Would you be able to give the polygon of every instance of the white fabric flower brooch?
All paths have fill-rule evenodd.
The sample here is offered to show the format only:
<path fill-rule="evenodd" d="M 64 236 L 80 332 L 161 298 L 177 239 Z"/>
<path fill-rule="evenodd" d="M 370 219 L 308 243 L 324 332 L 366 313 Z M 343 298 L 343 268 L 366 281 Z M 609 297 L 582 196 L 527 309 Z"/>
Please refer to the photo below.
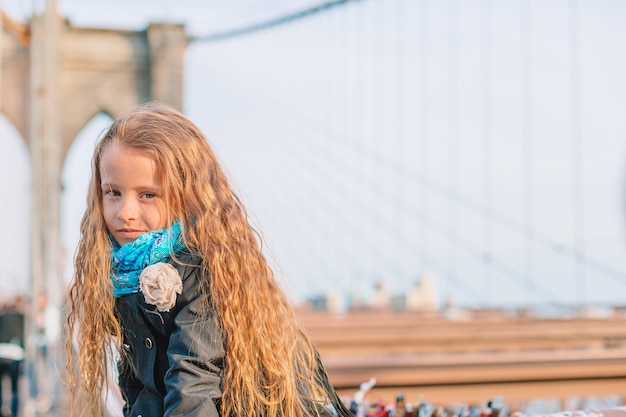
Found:
<path fill-rule="evenodd" d="M 183 287 L 181 277 L 172 264 L 160 262 L 146 267 L 140 274 L 140 289 L 143 294 L 147 304 L 155 305 L 160 312 L 168 312 L 176 303 L 177 294 L 181 294 Z"/>

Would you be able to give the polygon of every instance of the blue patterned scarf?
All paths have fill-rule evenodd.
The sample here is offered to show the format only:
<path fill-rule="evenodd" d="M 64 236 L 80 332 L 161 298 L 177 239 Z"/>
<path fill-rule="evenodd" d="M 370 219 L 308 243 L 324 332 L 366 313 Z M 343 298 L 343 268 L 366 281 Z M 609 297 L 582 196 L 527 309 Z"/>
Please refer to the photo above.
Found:
<path fill-rule="evenodd" d="M 139 277 L 145 267 L 168 259 L 172 253 L 177 253 L 185 247 L 182 237 L 180 223 L 175 221 L 170 228 L 162 229 L 148 232 L 140 236 L 134 241 L 121 246 L 111 237 L 112 247 L 112 271 L 110 277 L 114 287 L 114 294 L 116 298 L 139 291 Z"/>

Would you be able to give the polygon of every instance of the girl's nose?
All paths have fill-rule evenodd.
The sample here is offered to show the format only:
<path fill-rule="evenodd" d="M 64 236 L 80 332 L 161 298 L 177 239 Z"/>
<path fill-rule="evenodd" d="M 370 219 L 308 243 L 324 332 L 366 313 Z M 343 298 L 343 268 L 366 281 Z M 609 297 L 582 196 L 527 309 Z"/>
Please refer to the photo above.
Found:
<path fill-rule="evenodd" d="M 137 210 L 137 203 L 132 199 L 122 198 L 119 203 L 118 212 L 117 217 L 123 221 L 127 221 L 136 219 L 138 211 Z"/>

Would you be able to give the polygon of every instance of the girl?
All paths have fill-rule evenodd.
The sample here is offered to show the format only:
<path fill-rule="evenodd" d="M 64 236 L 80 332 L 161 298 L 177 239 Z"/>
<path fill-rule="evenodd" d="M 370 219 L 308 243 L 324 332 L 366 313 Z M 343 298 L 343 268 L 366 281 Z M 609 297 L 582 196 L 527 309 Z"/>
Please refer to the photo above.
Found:
<path fill-rule="evenodd" d="M 89 188 L 87 209 L 81 222 L 81 236 L 75 262 L 75 278 L 70 288 L 71 311 L 66 324 L 79 349 L 75 359 L 71 336 L 66 344 L 70 384 L 73 394 L 73 415 L 103 416 L 105 411 L 101 395 L 107 380 L 107 364 L 119 353 L 119 385 L 125 401 L 124 416 L 289 416 L 350 415 L 332 388 L 314 347 L 300 328 L 263 255 L 260 238 L 249 224 L 245 207 L 232 190 L 206 138 L 190 120 L 172 108 L 152 103 L 134 109 L 117 118 L 96 146 L 92 163 L 93 174 Z"/>

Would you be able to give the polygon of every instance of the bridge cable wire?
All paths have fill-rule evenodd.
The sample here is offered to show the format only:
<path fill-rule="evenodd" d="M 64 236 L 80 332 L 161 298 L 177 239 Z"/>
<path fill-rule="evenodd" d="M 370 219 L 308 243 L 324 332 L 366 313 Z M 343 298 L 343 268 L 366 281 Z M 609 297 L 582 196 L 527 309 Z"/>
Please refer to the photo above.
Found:
<path fill-rule="evenodd" d="M 281 188 L 278 182 L 269 175 L 269 171 L 258 167 L 259 156 L 243 149 L 239 150 L 238 141 L 229 139 L 233 134 L 231 130 L 215 132 L 217 136 L 231 144 L 235 144 L 235 148 L 232 152 L 236 154 L 241 165 L 249 172 L 256 176 L 269 177 L 262 182 L 266 185 L 264 191 L 270 191 L 271 199 L 277 207 L 281 207 L 282 221 L 278 221 L 280 229 L 281 238 L 278 240 L 296 262 L 306 266 L 305 270 L 314 271 L 313 259 L 317 259 L 315 266 L 329 276 L 331 272 L 323 257 L 304 253 L 303 247 L 294 236 L 304 236 L 304 230 L 301 226 L 301 222 L 291 222 L 285 221 L 285 214 L 296 212 L 308 218 L 314 218 L 318 214 L 313 210 L 314 204 L 304 204 L 306 198 L 310 196 L 303 192 L 302 184 L 296 184 L 294 176 L 289 173 L 288 165 L 295 163 L 279 145 L 272 150 L 275 156 L 280 156 L 284 154 L 284 164 L 275 164 L 275 167 L 283 167 L 284 175 L 277 175 L 287 180 L 287 188 Z M 245 100 L 233 101 L 231 89 L 230 94 L 222 94 L 223 99 L 218 108 L 221 113 L 215 116 L 222 120 L 232 120 L 227 125 L 245 124 L 249 125 L 258 124 L 259 120 L 254 119 L 249 115 L 256 115 L 253 111 L 244 112 L 240 109 L 246 106 Z M 321 288 L 318 275 L 311 275 L 304 281 L 308 284 L 312 283 L 317 288 Z M 271 132 L 277 127 L 269 123 L 264 131 Z M 249 204 L 249 212 L 253 213 L 255 208 L 253 204 Z M 327 225 L 323 222 L 316 222 L 323 228 Z M 326 236 L 331 230 L 324 230 Z M 293 166 L 294 171 L 299 167 Z M 288 230 L 288 223 L 292 225 Z M 243 160 L 247 156 L 251 157 Z M 230 100 L 233 104 L 229 105 Z M 266 238 L 265 242 L 269 243 Z"/>
<path fill-rule="evenodd" d="M 430 22 L 429 16 L 430 12 L 429 0 L 421 0 L 419 3 L 418 17 L 419 21 L 419 31 L 417 44 L 418 56 L 418 68 L 421 68 L 417 76 L 418 82 L 418 117 L 417 136 L 416 140 L 418 152 L 417 159 L 419 165 L 424 172 L 429 172 L 429 143 L 428 139 L 430 128 L 429 122 L 430 118 L 430 78 L 429 74 L 430 62 L 429 46 Z M 428 211 L 429 205 L 429 196 L 425 189 L 419 187 L 417 197 L 423 207 Z M 428 230 L 418 230 L 417 233 L 425 242 L 429 241 Z M 427 262 L 423 262 L 423 270 L 428 270 L 429 266 Z"/>
<path fill-rule="evenodd" d="M 380 86 L 383 96 L 382 106 L 387 115 L 382 118 L 381 124 L 382 128 L 380 136 L 382 138 L 388 135 L 392 142 L 387 146 L 380 140 L 380 153 L 384 152 L 386 147 L 393 160 L 398 160 L 401 154 L 399 153 L 400 131 L 399 117 L 402 112 L 397 108 L 398 98 L 400 94 L 399 85 L 406 85 L 405 81 L 400 73 L 398 61 L 401 59 L 402 47 L 399 42 L 403 37 L 399 35 L 398 24 L 390 24 L 391 28 L 383 38 L 384 49 L 393 50 L 398 58 L 391 60 L 388 71 L 384 71 L 384 65 Z M 383 25 L 388 26 L 387 21 L 397 21 L 399 4 L 404 2 L 395 2 L 388 3 L 383 10 L 381 18 Z M 399 230 L 400 218 L 389 213 L 394 208 L 387 206 L 387 215 L 394 224 L 394 230 Z M 399 248 L 399 240 L 392 237 L 385 250 L 395 253 Z M 390 272 L 392 276 L 400 276 L 402 272 L 398 262 L 392 262 Z M 389 186 L 394 189 L 394 195 L 398 200 L 402 195 L 398 181 L 393 181 Z M 394 120 L 394 123 L 385 123 L 386 120 Z M 396 202 L 392 199 L 392 205 Z"/>
<path fill-rule="evenodd" d="M 483 200 L 485 207 L 491 206 L 492 202 L 493 174 L 493 131 L 492 108 L 492 92 L 491 79 L 492 75 L 491 60 L 491 29 L 490 0 L 483 0 L 481 3 L 480 30 L 481 42 L 480 59 L 481 65 L 481 96 L 482 117 L 481 124 L 483 160 L 481 165 L 482 169 Z M 483 213 L 482 230 L 483 242 L 483 246 L 485 253 L 492 253 L 492 223 L 486 213 Z M 492 278 L 491 269 L 484 263 L 482 268 L 483 280 L 483 284 L 489 293 L 486 295 L 491 299 Z"/>
<path fill-rule="evenodd" d="M 290 148 L 297 151 L 298 147 L 294 148 L 294 140 L 289 140 L 295 135 L 287 135 L 285 129 L 292 121 L 281 119 L 264 108 L 267 106 L 252 107 L 249 103 L 251 95 L 248 89 L 246 98 L 235 100 L 232 89 L 222 100 L 222 104 L 232 103 L 229 107 L 240 116 L 238 122 L 257 122 L 249 118 L 242 119 L 241 113 L 256 114 L 258 118 L 266 124 L 264 131 L 273 142 L 278 139 L 282 142 L 275 147 L 274 151 L 285 154 L 285 161 L 292 165 L 292 169 L 283 169 L 283 178 L 289 178 L 294 194 L 286 193 L 284 189 L 280 190 L 280 201 L 286 200 L 285 196 L 290 194 L 291 198 L 304 202 L 308 197 L 311 201 L 302 206 L 308 208 L 319 207 L 319 201 L 323 201 L 323 194 L 328 192 L 328 188 L 325 184 L 333 183 L 332 176 L 327 179 L 322 179 L 319 175 L 327 172 L 317 173 L 316 167 L 311 162 L 310 154 L 305 151 L 299 152 L 303 157 L 297 159 L 308 163 L 306 165 L 296 164 L 293 151 L 287 152 Z M 342 212 L 342 206 L 335 201 L 336 208 L 331 211 L 337 214 L 339 222 L 350 231 L 351 235 L 356 237 L 360 242 L 368 241 L 363 234 L 363 230 L 354 223 L 354 217 Z M 316 189 L 314 194 L 307 194 L 303 192 L 303 184 L 296 184 L 293 173 L 301 170 L 303 177 L 308 177 L 308 183 L 314 185 Z M 316 223 L 324 230 L 324 236 L 331 236 L 334 231 L 332 225 L 322 219 Z M 334 242 L 336 248 L 341 249 L 338 253 L 342 259 L 351 259 L 351 254 L 346 244 L 338 245 Z M 349 195 L 351 191 L 350 187 L 346 187 L 339 181 L 335 181 L 335 186 L 339 186 L 344 195 Z M 329 152 L 330 156 L 336 160 L 342 159 L 339 155 Z M 334 272 L 327 268 L 327 276 L 332 276 Z M 316 258 L 323 260 L 324 256 L 319 252 Z M 345 169 L 345 165 L 335 164 L 339 169 Z M 291 130 L 301 133 L 297 127 L 290 127 Z M 340 178 L 353 178 L 355 175 L 345 175 Z M 287 207 L 282 203 L 278 203 L 279 207 Z M 374 220 L 379 221 L 381 217 L 375 217 Z M 293 231 L 289 231 L 288 235 L 293 235 Z M 249 111 L 241 112 L 242 108 Z M 263 112 L 258 109 L 265 109 Z M 272 183 L 271 179 L 267 182 Z M 279 164 L 275 165 L 283 167 Z"/>
<path fill-rule="evenodd" d="M 365 99 L 363 109 L 364 131 L 360 136 L 363 141 L 367 141 L 367 146 L 374 147 L 375 143 L 375 138 L 380 135 L 379 122 L 380 117 L 376 117 L 374 104 L 380 101 L 376 95 L 376 89 L 377 83 L 374 82 L 377 78 L 377 71 L 380 67 L 374 63 L 371 57 L 367 56 L 363 65 L 363 73 L 365 78 L 372 81 L 366 83 L 363 87 Z M 380 205 L 376 204 L 375 197 L 365 192 L 362 199 L 363 207 L 369 206 L 374 208 L 368 214 L 366 221 L 372 226 L 368 228 L 368 237 L 366 238 L 376 243 L 370 246 L 370 250 L 368 262 L 370 268 L 375 269 L 376 265 L 375 260 L 380 256 L 382 247 L 381 239 L 378 238 L 377 229 L 383 227 L 379 221 L 383 217 L 376 211 L 380 210 Z M 365 24 L 367 28 L 364 35 L 364 43 L 369 50 L 379 52 L 383 52 L 374 49 L 379 45 L 380 35 L 376 29 L 375 21 L 372 17 L 377 15 L 376 3 L 369 2 L 364 5 Z M 361 170 L 358 174 L 359 180 L 370 172 L 368 172 L 367 165 L 362 163 Z M 366 134 L 371 131 L 373 134 Z M 356 155 L 353 151 L 351 155 Z"/>
<path fill-rule="evenodd" d="M 409 204 L 393 195 L 393 191 L 378 182 L 373 181 L 365 185 L 369 187 L 375 186 L 378 195 L 385 196 L 391 201 L 401 201 L 403 209 L 413 214 L 418 221 L 426 227 L 437 232 L 441 236 L 449 236 L 454 244 L 479 261 L 486 261 L 483 251 L 474 244 L 461 238 L 454 230 L 442 223 L 434 221 L 424 210 Z M 345 167 L 341 158 L 321 149 L 319 140 L 308 140 L 306 141 L 291 141 L 292 144 L 307 144 L 310 152 L 304 150 L 303 155 L 318 156 L 322 160 L 327 162 L 329 157 L 336 159 L 334 166 Z M 524 274 L 516 272 L 514 268 L 494 258 L 489 258 L 489 265 L 511 279 L 512 282 L 519 284 L 523 287 L 525 281 Z M 263 111 L 274 120 L 284 119 L 283 123 L 292 124 L 294 130 L 298 131 L 301 127 L 291 116 L 282 111 L 276 110 L 280 107 L 273 102 L 271 106 L 263 106 Z M 556 298 L 551 292 L 535 284 L 531 289 L 533 294 L 543 297 L 549 304 L 554 305 L 558 304 L 549 300 Z M 377 221 L 382 222 L 387 229 L 395 230 L 394 224 L 379 214 L 371 213 Z M 246 91 L 264 94 L 251 86 Z M 397 235 L 405 235 L 404 231 L 394 230 Z M 265 97 L 264 102 L 272 101 L 269 97 Z M 343 192 L 347 193 L 351 191 L 343 188 Z"/>
<path fill-rule="evenodd" d="M 316 156 L 322 161 L 327 163 L 329 158 L 333 159 L 333 165 L 345 171 L 338 178 L 359 178 L 363 182 L 362 178 L 344 170 L 348 168 L 340 155 L 321 149 L 317 135 L 311 130 L 304 133 L 308 135 L 314 135 L 311 140 L 301 141 L 287 140 L 295 135 L 288 135 L 282 130 L 287 126 L 302 137 L 301 126 L 283 112 L 276 111 L 276 105 L 264 106 L 253 109 L 246 103 L 253 92 L 260 96 L 264 94 L 251 86 L 246 86 L 247 100 L 242 99 L 235 101 L 233 92 L 224 98 L 223 104 L 232 102 L 231 108 L 236 109 L 239 113 L 243 108 L 248 108 L 250 112 L 256 112 L 261 120 L 267 121 L 267 127 L 270 133 L 268 137 L 281 140 L 282 144 L 276 148 L 285 151 L 291 147 L 289 155 L 293 156 L 296 149 L 294 145 L 307 145 L 307 149 L 303 149 L 298 153 L 304 156 L 301 160 L 307 161 L 312 156 Z M 406 229 L 401 228 L 387 217 L 370 210 L 369 215 L 374 222 L 387 230 L 391 230 L 395 235 L 405 241 L 404 248 L 416 249 L 417 254 L 440 266 L 446 276 L 450 276 L 449 267 L 445 267 L 445 262 L 439 261 L 433 256 L 428 254 L 423 246 L 414 242 L 415 236 L 409 235 Z M 351 235 L 361 242 L 364 237 L 363 232 L 355 222 L 352 214 L 341 215 L 341 224 L 348 229 Z M 310 177 L 309 182 L 323 188 L 319 177 L 314 175 L 314 163 L 310 169 L 302 165 L 293 164 L 295 170 L 285 174 L 293 178 L 293 172 L 299 170 L 306 176 Z M 384 184 L 376 183 L 376 195 L 386 195 L 390 201 L 402 201 L 397 195 L 386 188 Z M 479 296 L 477 290 L 466 283 L 454 283 L 467 294 L 472 294 Z M 356 193 L 352 188 L 344 186 L 341 182 L 335 182 L 344 195 L 354 197 Z M 319 199 L 313 195 L 303 195 L 313 200 L 307 206 L 315 206 Z M 349 251 L 343 246 L 342 255 L 346 259 L 350 257 Z M 442 234 L 444 236 L 457 236 L 446 228 Z M 428 228 L 433 229 L 433 225 L 422 219 L 419 221 Z M 374 180 L 369 183 L 364 183 L 365 187 L 371 188 Z M 341 205 L 337 205 L 335 212 L 341 213 Z M 237 85 L 243 86 L 242 82 L 238 80 Z M 470 254 L 476 254 L 477 250 L 472 250 Z M 325 222 L 321 222 L 320 226 L 325 227 Z M 268 102 L 265 96 L 263 100 L 258 101 Z M 400 206 L 405 207 L 406 202 Z M 263 113 L 258 113 L 260 108 Z M 292 161 L 293 157 L 286 160 Z M 333 232 L 329 228 L 328 233 Z"/>
<path fill-rule="evenodd" d="M 191 42 L 214 42 L 246 35 L 266 29 L 275 27 L 289 23 L 321 13 L 346 4 L 363 0 L 335 0 L 321 3 L 295 12 L 280 16 L 261 22 L 248 25 L 233 29 L 218 32 L 192 38 Z"/>
<path fill-rule="evenodd" d="M 407 60 L 407 49 L 411 39 L 408 33 L 408 13 L 406 2 L 396 2 L 396 6 L 393 11 L 395 19 L 399 22 L 397 26 L 402 29 L 402 32 L 394 31 L 394 38 L 392 44 L 397 45 L 396 48 L 399 63 L 395 65 L 394 87 L 392 93 L 395 98 L 394 103 L 393 114 L 394 140 L 393 145 L 394 159 L 399 160 L 407 151 L 406 141 L 407 137 L 406 120 L 405 113 L 402 109 L 408 108 L 409 104 L 408 96 L 403 87 L 408 84 L 408 80 L 406 66 L 402 64 Z M 395 218 L 398 225 L 406 224 L 407 220 L 407 213 L 403 212 Z M 403 180 L 394 182 L 398 190 L 397 195 L 402 195 L 405 189 Z"/>
<path fill-rule="evenodd" d="M 458 178 L 459 116 L 459 91 L 458 78 L 459 74 L 458 61 L 458 29 L 457 21 L 458 17 L 457 4 L 457 0 L 448 0 L 448 12 L 447 16 L 448 30 L 447 48 L 448 68 L 448 142 L 448 183 L 452 189 L 458 189 Z M 449 280 L 454 283 L 457 282 L 457 273 L 454 266 L 458 263 L 457 255 L 456 251 L 457 247 L 453 242 L 455 233 L 459 230 L 457 210 L 458 206 L 452 200 L 448 200 L 448 221 L 450 225 L 450 229 L 448 237 L 448 261 L 451 266 L 452 272 Z"/>
<path fill-rule="evenodd" d="M 356 92 L 358 87 L 354 76 L 346 76 L 345 92 L 347 111 L 348 116 L 346 122 L 347 132 L 347 136 L 353 138 L 360 137 L 364 137 L 365 127 L 363 123 L 358 123 L 357 120 L 365 120 L 362 114 L 363 108 L 355 105 Z M 358 35 L 359 24 L 357 12 L 357 8 L 348 8 L 346 11 L 348 21 L 347 28 L 347 43 L 350 49 L 348 60 L 345 70 L 348 75 L 356 73 L 362 66 L 357 58 L 357 50 L 362 40 Z M 352 151 L 347 154 L 346 163 L 350 165 L 353 175 L 347 177 L 349 182 L 348 188 L 353 189 L 357 187 L 357 179 L 360 175 L 362 166 Z M 350 288 L 356 288 L 363 276 L 372 271 L 371 267 L 368 269 L 363 261 L 355 263 L 358 273 L 355 270 L 348 279 Z M 364 205 L 363 198 L 363 193 L 355 193 L 351 203 L 356 207 Z M 354 252 L 358 250 L 358 243 L 354 243 L 354 238 L 352 242 Z M 374 256 L 366 256 L 365 259 L 371 260 Z M 363 13 L 364 6 L 358 12 Z"/>
<path fill-rule="evenodd" d="M 570 76 L 570 87 L 572 96 L 570 101 L 571 123 L 572 135 L 574 195 L 574 210 L 575 224 L 574 229 L 576 254 L 584 253 L 585 244 L 584 237 L 584 191 L 583 176 L 584 172 L 583 153 L 581 85 L 580 72 L 580 52 L 579 29 L 579 0 L 569 0 L 569 20 L 568 24 L 569 34 Z M 579 299 L 584 305 L 586 288 L 586 276 L 585 272 L 586 266 L 586 260 L 582 258 L 578 260 L 581 266 L 577 270 L 577 290 Z"/>
<path fill-rule="evenodd" d="M 218 36 L 211 36 L 195 39 L 206 41 L 228 38 L 275 26 L 295 19 L 289 18 L 278 18 L 270 21 L 265 24 L 259 24 L 233 31 L 229 31 L 227 36 L 223 33 Z M 333 6 L 346 3 L 346 1 L 326 3 L 321 7 L 316 7 L 308 9 L 290 16 L 296 18 L 304 17 L 322 10 L 329 9 L 325 6 Z M 424 166 L 428 158 L 428 127 L 426 126 L 422 140 L 425 150 L 422 154 L 424 159 Z M 454 230 L 450 229 L 447 233 L 449 234 L 449 238 L 455 235 Z M 422 111 L 427 111 L 428 101 L 426 101 Z M 422 121 L 422 126 L 426 123 L 427 117 L 424 117 Z M 423 197 L 426 201 L 428 196 L 424 193 Z M 426 78 L 427 76 L 427 71 L 424 71 Z M 427 96 L 427 94 L 423 94 L 422 97 Z M 450 276 L 454 275 L 453 270 Z M 425 201 L 426 206 L 429 202 Z M 529 291 L 533 292 L 532 287 Z M 423 53 L 427 55 L 427 51 Z M 422 15 L 425 16 L 426 12 Z"/>
<path fill-rule="evenodd" d="M 526 226 L 524 239 L 525 243 L 525 274 L 528 288 L 532 293 L 532 288 L 535 284 L 533 275 L 535 271 L 534 264 L 534 238 L 533 234 L 534 224 L 534 161 L 533 154 L 534 150 L 533 137 L 533 95 L 532 74 L 531 15 L 530 0 L 520 0 L 520 51 L 522 100 L 521 107 L 522 131 L 522 171 L 524 202 L 524 222 Z"/>
<path fill-rule="evenodd" d="M 356 143 L 350 144 L 343 135 L 331 130 L 297 111 L 292 106 L 288 106 L 266 95 L 265 100 L 272 103 L 270 107 L 275 109 L 280 108 L 282 113 L 291 118 L 310 130 L 319 132 L 319 137 L 328 140 L 334 139 L 334 143 L 344 146 L 346 150 L 359 152 L 363 156 L 379 165 L 408 178 L 423 189 L 427 189 L 445 198 L 454 200 L 461 206 L 469 209 L 491 220 L 500 225 L 550 249 L 554 252 L 571 258 L 578 262 L 583 261 L 587 267 L 621 284 L 626 286 L 626 274 L 606 264 L 587 255 L 576 248 L 559 241 L 521 221 L 501 213 L 464 195 L 458 191 L 432 180 L 420 172 L 410 170 L 396 161 L 390 160 L 363 146 Z M 492 256 L 486 253 L 487 258 Z"/>
<path fill-rule="evenodd" d="M 572 257 L 580 263 L 585 263 L 591 268 L 605 275 L 610 276 L 623 284 L 624 282 L 624 274 L 607 265 L 587 257 L 584 252 L 582 245 L 576 245 L 573 249 L 545 235 L 542 236 L 540 232 L 535 231 L 531 224 L 530 228 L 527 223 L 521 222 L 505 216 L 499 215 L 500 220 L 504 219 L 508 226 L 513 230 L 519 231 L 526 236 L 531 235 L 531 240 L 538 241 L 551 247 L 556 252 Z M 488 207 L 488 203 L 483 205 L 484 212 L 483 216 L 492 216 L 495 212 Z M 460 194 L 453 190 L 452 194 Z M 474 205 L 477 203 L 469 201 Z"/>

